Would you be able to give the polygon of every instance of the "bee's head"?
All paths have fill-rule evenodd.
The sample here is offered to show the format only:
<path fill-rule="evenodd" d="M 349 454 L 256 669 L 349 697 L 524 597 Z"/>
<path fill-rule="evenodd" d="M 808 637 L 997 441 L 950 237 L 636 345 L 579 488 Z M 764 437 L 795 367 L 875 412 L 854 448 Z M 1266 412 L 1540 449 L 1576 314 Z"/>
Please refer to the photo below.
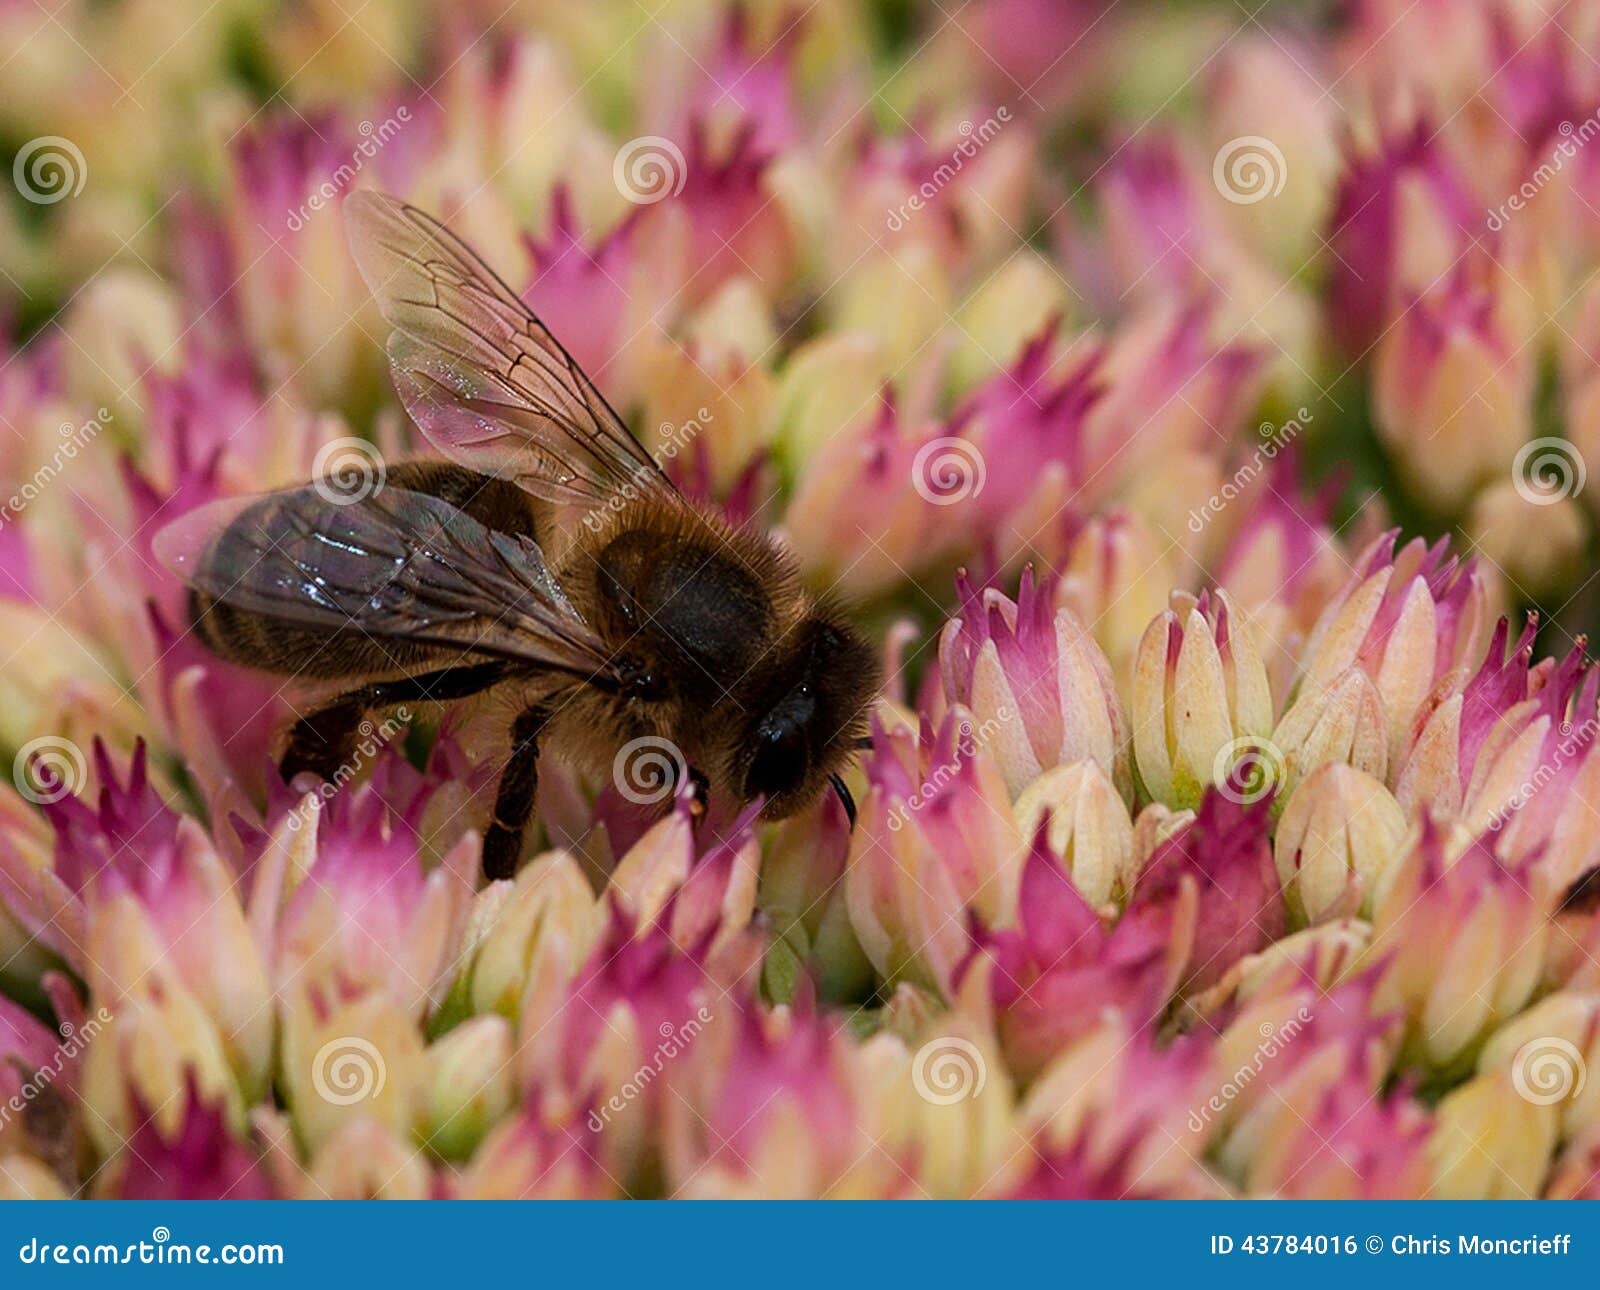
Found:
<path fill-rule="evenodd" d="M 867 714 L 881 684 L 881 668 L 874 648 L 844 620 L 819 613 L 803 621 L 790 635 L 791 645 L 780 653 L 751 707 L 736 755 L 745 801 L 760 796 L 767 800 L 763 815 L 773 819 L 789 815 L 812 803 L 864 734 Z"/>

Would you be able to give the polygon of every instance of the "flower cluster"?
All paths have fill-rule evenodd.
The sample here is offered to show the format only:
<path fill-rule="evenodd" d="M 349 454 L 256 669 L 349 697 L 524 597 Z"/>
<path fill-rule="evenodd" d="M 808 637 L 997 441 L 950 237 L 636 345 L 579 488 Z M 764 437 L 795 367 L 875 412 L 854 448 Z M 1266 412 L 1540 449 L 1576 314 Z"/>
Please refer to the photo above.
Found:
<path fill-rule="evenodd" d="M 0 247 L 0 751 L 0 1195 L 142 1197 L 1399 1197 L 1600 1196 L 1600 791 L 1600 679 L 1583 652 L 1600 449 L 1600 7 L 1362 0 L 1323 28 L 1217 6 L 979 0 L 962 7 L 689 0 L 646 20 L 631 2 L 336 5 L 65 3 L 1 6 L 0 138 L 17 141 Z M 438 212 L 520 291 L 696 504 L 777 533 L 812 589 L 854 604 L 890 678 L 839 795 L 778 821 L 588 778 L 547 748 L 517 876 L 480 877 L 509 722 L 496 696 L 373 711 L 332 780 L 283 779 L 277 758 L 315 687 L 220 660 L 190 631 L 190 595 L 152 546 L 163 526 L 198 507 L 312 479 L 366 497 L 422 442 L 387 382 L 382 327 L 346 245 L 340 200 L 369 187 Z"/>

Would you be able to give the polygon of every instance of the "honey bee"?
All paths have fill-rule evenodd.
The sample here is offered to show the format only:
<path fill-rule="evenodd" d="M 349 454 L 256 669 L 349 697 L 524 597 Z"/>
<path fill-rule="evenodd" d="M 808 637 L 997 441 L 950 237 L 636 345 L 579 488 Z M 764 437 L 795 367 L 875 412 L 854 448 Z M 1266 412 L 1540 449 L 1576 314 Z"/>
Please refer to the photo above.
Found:
<path fill-rule="evenodd" d="M 484 841 L 483 870 L 491 880 L 514 874 L 535 794 L 540 747 L 594 773 L 612 768 L 619 749 L 642 742 L 665 750 L 673 783 L 688 775 L 701 795 L 716 787 L 778 819 L 812 804 L 831 783 L 853 820 L 854 807 L 838 771 L 863 743 L 866 714 L 881 684 L 876 653 L 833 601 L 809 594 L 786 552 L 765 532 L 736 526 L 684 497 L 548 329 L 469 247 L 424 212 L 390 197 L 362 191 L 344 203 L 353 257 L 393 331 L 386 345 L 395 385 L 410 416 L 443 459 L 410 460 L 388 468 L 380 485 L 343 494 L 331 479 L 203 507 L 177 520 L 157 537 L 157 555 L 189 585 L 190 626 L 212 653 L 237 664 L 325 684 L 338 692 L 294 723 L 279 767 L 286 779 L 307 771 L 331 780 L 348 761 L 361 721 L 384 707 L 501 691 L 515 699 L 510 744 Z"/>

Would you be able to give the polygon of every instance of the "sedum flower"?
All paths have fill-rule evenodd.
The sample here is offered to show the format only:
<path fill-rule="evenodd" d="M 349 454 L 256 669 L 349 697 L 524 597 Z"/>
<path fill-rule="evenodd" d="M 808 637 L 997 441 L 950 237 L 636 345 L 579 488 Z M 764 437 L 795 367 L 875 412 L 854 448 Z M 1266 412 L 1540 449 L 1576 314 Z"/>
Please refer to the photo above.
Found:
<path fill-rule="evenodd" d="M 1443 1199 L 1529 1199 L 1537 1196 L 1558 1140 L 1559 1110 L 1528 1099 L 1519 1092 L 1513 1071 L 1501 1068 L 1477 1076 L 1447 1092 L 1436 1107 L 1435 1126 L 1426 1150 L 1433 1177 L 1428 1195 Z"/>
<path fill-rule="evenodd" d="M 1272 727 L 1273 705 L 1264 664 L 1225 591 L 1199 598 L 1175 597 L 1175 605 L 1151 624 L 1139 646 L 1133 681 L 1133 751 L 1140 782 L 1147 795 L 1180 809 L 1196 806 L 1209 784 L 1229 778 L 1240 755 L 1247 754 Z"/>
<path fill-rule="evenodd" d="M 1018 1151 L 1015 1122 L 1016 1086 L 986 1017 L 965 1007 L 929 1018 L 925 1026 L 904 1037 L 884 1030 L 861 1045 L 858 1086 L 868 1109 L 865 1116 L 882 1153 L 899 1166 L 890 1175 L 896 1183 L 885 1190 L 935 1198 L 972 1195 L 999 1176 Z"/>
<path fill-rule="evenodd" d="M 1170 590 L 1177 579 L 1168 544 L 1137 512 L 1114 506 L 1079 523 L 1066 544 L 1056 596 L 1057 605 L 1071 611 L 1099 644 L 1119 679 L 1130 670 L 1135 649 L 1148 624 L 1165 609 Z"/>
<path fill-rule="evenodd" d="M 1163 1046 L 1128 1019 L 1110 1016 L 1059 1055 L 1031 1085 L 1017 1111 L 1018 1129 L 1029 1144 L 994 1182 L 994 1191 L 1019 1198 L 1122 1199 L 1143 1196 L 1176 1198 L 1216 1196 L 1220 1186 L 1201 1163 L 1205 1140 L 1193 1127 L 1188 1110 L 1200 1096 L 1206 1080 L 1206 1045 L 1188 1037 Z"/>
<path fill-rule="evenodd" d="M 500 1121 L 456 1178 L 454 1193 L 459 1198 L 482 1199 L 606 1198 L 617 1194 L 617 1184 L 606 1176 L 595 1152 L 591 1133 L 581 1125 L 557 1127 L 545 1123 L 540 1102 L 535 1098 L 520 1111 Z"/>
<path fill-rule="evenodd" d="M 698 1049 L 686 1057 L 695 1067 L 681 1093 L 667 1108 L 662 1133 L 669 1146 L 669 1184 L 673 1194 L 696 1197 L 809 1197 L 858 1195 L 883 1188 L 882 1161 L 867 1141 L 851 1046 L 834 1025 L 803 1005 L 766 1014 L 749 1007 L 742 1011 L 726 1050 Z"/>
<path fill-rule="evenodd" d="M 267 1200 L 278 1196 L 272 1177 L 261 1161 L 261 1150 L 235 1135 L 223 1106 L 206 1104 L 193 1078 L 182 1091 L 182 1108 L 176 1133 L 164 1133 L 152 1107 L 136 1104 L 133 1120 L 136 1128 L 102 1184 L 105 1193 L 120 1199 L 158 1201 L 185 1200 Z"/>
<path fill-rule="evenodd" d="M 1485 586 L 1473 565 L 1448 556 L 1445 541 L 1428 546 L 1418 538 L 1396 551 L 1394 531 L 1375 539 L 1355 560 L 1349 578 L 1316 620 L 1302 655 L 1299 696 L 1334 686 L 1345 669 L 1358 666 L 1372 681 L 1381 705 L 1387 737 L 1385 762 L 1374 772 L 1382 777 L 1384 765 L 1399 761 L 1408 744 L 1414 717 L 1436 683 L 1456 668 L 1474 666 L 1482 655 L 1488 629 Z"/>
<path fill-rule="evenodd" d="M 1330 244 L 1334 258 L 1329 294 L 1329 311 L 1335 338 L 1349 357 L 1360 358 L 1370 352 L 1400 308 L 1401 291 L 1428 283 L 1448 269 L 1455 257 L 1453 248 L 1477 225 L 1476 204 L 1437 130 L 1423 119 L 1407 127 L 1382 130 L 1374 140 L 1358 142 L 1346 160 L 1330 220 Z"/>
<path fill-rule="evenodd" d="M 1581 565 L 1590 527 L 1580 503 L 1573 497 L 1558 496 L 1549 504 L 1537 496 L 1530 501 L 1526 484 L 1508 478 L 1495 481 L 1477 495 L 1463 525 L 1474 547 L 1521 590 L 1530 595 L 1552 594 L 1570 583 Z"/>
<path fill-rule="evenodd" d="M 1327 1088 L 1307 1117 L 1283 1117 L 1251 1161 L 1245 1181 L 1246 1195 L 1288 1199 L 1430 1199 L 1434 1177 L 1427 1150 L 1434 1126 L 1429 1112 L 1403 1089 L 1376 1097 L 1362 1082 L 1339 1081 Z"/>
<path fill-rule="evenodd" d="M 1432 1067 L 1451 1067 L 1489 1029 L 1523 1008 L 1538 983 L 1549 929 L 1547 903 L 1531 891 L 1526 866 L 1510 869 L 1497 860 L 1483 838 L 1475 841 L 1453 860 L 1446 851 L 1446 840 L 1439 827 L 1425 817 L 1419 838 L 1399 863 L 1374 914 L 1374 936 L 1366 958 L 1381 975 L 1375 1006 L 1404 1010 L 1409 1026 L 1408 1050 L 1413 1059 Z"/>
<path fill-rule="evenodd" d="M 1185 993 L 1203 990 L 1223 977 L 1236 962 L 1279 937 L 1285 929 L 1285 915 L 1267 835 L 1270 797 L 1241 802 L 1213 787 L 1202 800 L 1192 823 L 1159 845 L 1139 878 L 1129 913 L 1186 900 L 1186 888 L 1192 887 L 1197 901 L 1192 949 L 1181 984 Z"/>
<path fill-rule="evenodd" d="M 1014 802 L 1013 814 L 1019 835 L 1031 838 L 1044 823 L 1047 846 L 1059 858 L 1085 900 L 1095 909 L 1103 909 L 1132 890 L 1138 871 L 1135 866 L 1134 827 L 1126 805 L 1097 762 L 1085 760 L 1053 768 L 1034 781 Z"/>
<path fill-rule="evenodd" d="M 277 829 L 277 841 L 257 881 L 270 910 L 283 901 L 276 923 L 274 973 L 298 989 L 334 1000 L 382 992 L 407 1014 L 419 1018 L 442 993 L 455 968 L 454 943 L 464 919 L 479 856 L 477 836 L 466 834 L 438 867 L 426 871 L 418 827 L 426 793 L 403 815 L 393 811 L 375 784 L 349 795 L 333 797 L 326 807 L 312 796 Z M 315 829 L 315 845 L 306 847 L 295 834 Z"/>
<path fill-rule="evenodd" d="M 892 983 L 905 979 L 943 992 L 966 950 L 968 909 L 993 925 L 1008 916 L 1017 899 L 1023 843 L 1013 824 L 1009 798 L 992 750 L 977 738 L 981 727 L 962 707 L 954 706 L 935 730 L 925 716 L 917 737 L 902 729 L 874 731 L 874 747 L 865 764 L 869 789 L 858 818 L 845 875 L 846 902 L 857 941 L 879 974 Z"/>
<path fill-rule="evenodd" d="M 984 997 L 994 1012 L 1000 1042 L 1010 1069 L 1027 1079 L 1113 1012 L 1135 1028 L 1153 1023 L 1180 982 L 1196 945 L 1198 884 L 1186 874 L 1172 880 L 1170 887 L 1143 884 L 1131 907 L 1108 929 L 1080 894 L 1046 845 L 1042 828 L 1024 864 L 1016 925 L 998 930 L 977 926 L 973 951 L 957 975 L 962 998 Z"/>
<path fill-rule="evenodd" d="M 1508 1068 L 1518 1093 L 1527 1101 L 1557 1109 L 1563 1140 L 1579 1139 L 1600 1122 L 1600 1092 L 1590 1084 L 1588 1073 L 1600 1056 L 1600 994 L 1569 989 L 1551 993 L 1495 1029 L 1484 1044 L 1476 1063 L 1479 1074 Z"/>
<path fill-rule="evenodd" d="M 1126 727 L 1106 658 L 1069 609 L 1052 609 L 1051 587 L 1035 586 L 1031 572 L 1025 570 L 1015 603 L 991 588 L 978 593 L 964 577 L 960 582 L 962 613 L 947 623 L 940 637 L 939 662 L 947 700 L 970 708 L 974 736 L 999 764 L 1012 797 L 1048 768 L 1081 759 L 1093 760 L 1125 793 L 1128 780 Z"/>
<path fill-rule="evenodd" d="M 1387 871 L 1399 858 L 1408 827 L 1405 813 L 1381 781 L 1343 762 L 1329 761 L 1310 774 L 1290 795 L 1274 835 L 1274 855 L 1290 911 L 1312 923 L 1369 909 Z"/>
<path fill-rule="evenodd" d="M 425 1055 L 424 1102 L 418 1132 L 434 1151 L 446 1159 L 466 1159 L 489 1129 L 514 1106 L 514 1031 L 511 1023 L 496 1014 L 470 1017 L 430 1046 Z"/>
<path fill-rule="evenodd" d="M 1381 437 L 1407 482 L 1424 501 L 1445 514 L 1460 510 L 1479 486 L 1510 471 L 1518 449 L 1530 436 L 1532 381 L 1525 358 L 1517 351 L 1517 336 L 1508 336 L 1497 318 L 1494 298 L 1471 283 L 1466 266 L 1427 293 L 1403 298 L 1396 322 L 1379 340 L 1375 362 L 1374 413 Z"/>

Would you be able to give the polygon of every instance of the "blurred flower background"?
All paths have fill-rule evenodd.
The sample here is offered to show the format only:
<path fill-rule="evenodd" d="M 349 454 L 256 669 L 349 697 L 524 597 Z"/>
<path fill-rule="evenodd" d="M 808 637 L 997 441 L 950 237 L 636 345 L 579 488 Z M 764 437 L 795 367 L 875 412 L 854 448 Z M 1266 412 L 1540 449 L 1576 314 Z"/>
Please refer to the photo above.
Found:
<path fill-rule="evenodd" d="M 0 1194 L 11 1196 L 1591 1196 L 1600 1188 L 1600 883 L 1600 716 L 1583 634 L 1600 615 L 1593 564 L 1600 453 L 1600 1 L 1356 0 L 1335 4 L 1026 0 L 294 0 L 0 0 L 0 751 Z M 861 809 L 854 829 L 836 799 L 777 825 L 698 825 L 686 800 L 583 779 L 546 756 L 522 872 L 486 886 L 478 866 L 507 724 L 489 701 L 373 714 L 339 784 L 290 787 L 273 768 L 301 692 L 212 658 L 185 631 L 185 591 L 151 556 L 153 533 L 195 505 L 336 472 L 381 488 L 385 463 L 425 448 L 387 383 L 383 326 L 347 252 L 339 203 L 370 186 L 440 214 L 520 289 L 692 497 L 782 534 L 814 588 L 847 596 L 882 647 L 891 678 L 851 784 Z"/>

